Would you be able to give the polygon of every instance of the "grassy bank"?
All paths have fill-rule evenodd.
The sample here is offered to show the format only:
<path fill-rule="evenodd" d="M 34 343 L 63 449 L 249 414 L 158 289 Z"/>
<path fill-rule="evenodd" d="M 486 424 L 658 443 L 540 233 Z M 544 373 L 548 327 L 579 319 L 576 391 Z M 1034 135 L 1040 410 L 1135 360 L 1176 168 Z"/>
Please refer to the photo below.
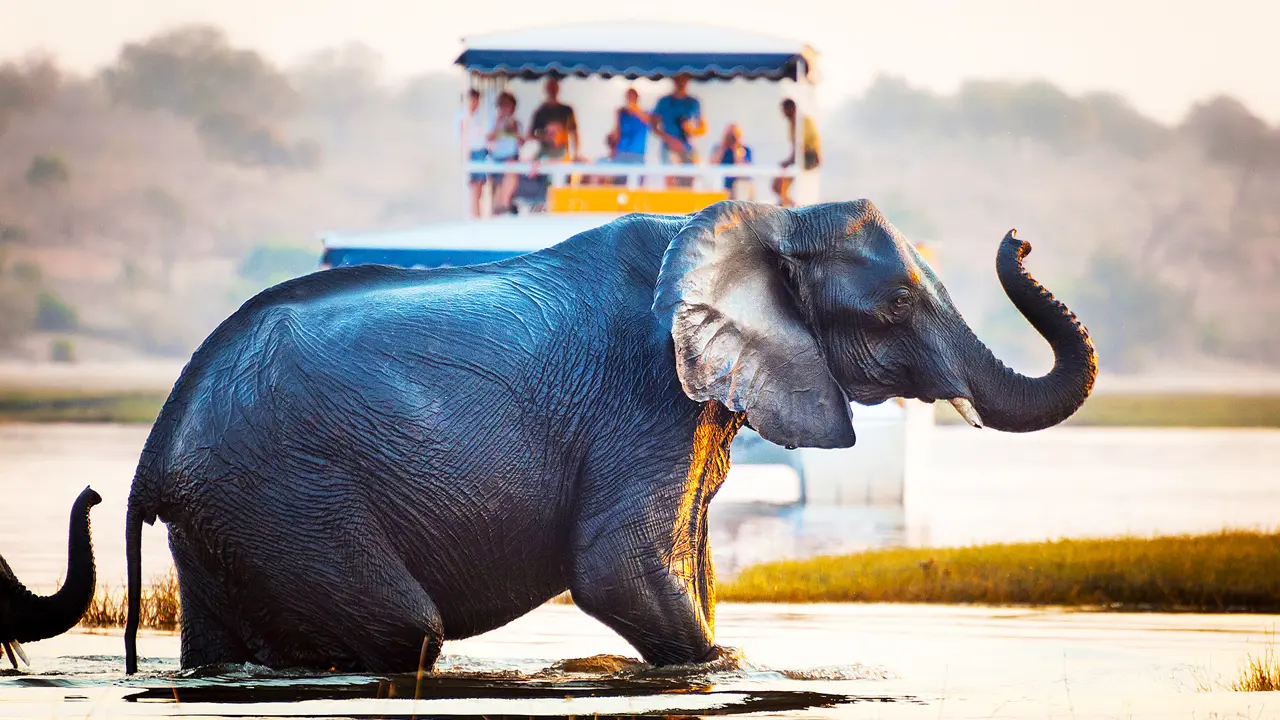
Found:
<path fill-rule="evenodd" d="M 1280 395 L 1260 395 L 1189 393 L 1185 394 L 1095 394 L 1076 415 L 1066 421 L 1065 425 L 1124 427 L 1280 427 Z M 134 391 L 0 388 L 0 422 L 94 422 L 153 423 L 169 391 Z M 962 420 L 949 404 L 937 403 L 934 408 L 937 421 L 942 425 L 963 424 Z"/>
<path fill-rule="evenodd" d="M 718 584 L 717 599 L 723 602 L 921 602 L 951 604 L 1047 605 L 1116 610 L 1280 613 L 1280 533 L 1226 532 L 1211 535 L 1104 539 L 992 545 L 950 549 L 897 549 L 765 564 L 747 568 L 735 578 Z M 178 626 L 180 606 L 176 576 L 172 571 L 145 586 L 141 606 L 141 626 L 170 631 Z M 127 609 L 123 589 L 99 589 L 81 625 L 85 627 L 123 627 Z M 1280 687 L 1280 662 L 1272 651 L 1245 668 L 1255 683 L 1268 676 Z M 567 591 L 549 601 L 554 604 L 573 604 Z"/>
<path fill-rule="evenodd" d="M 1221 534 L 1144 539 L 1128 538 L 994 545 L 949 549 L 897 549 L 765 564 L 748 568 L 732 580 L 718 585 L 718 599 L 733 602 L 911 602 L 1086 606 L 1133 610 L 1222 612 L 1229 611 L 1280 612 L 1280 534 L 1227 532 Z"/>
<path fill-rule="evenodd" d="M 1179 393 L 1175 394 L 1095 394 L 1063 425 L 1125 427 L 1215 427 L 1230 428 L 1253 427 L 1280 427 L 1280 394 Z M 939 424 L 965 424 L 953 407 L 945 403 L 935 403 L 935 416 Z"/>
<path fill-rule="evenodd" d="M 6 389 L 0 389 L 0 422 L 87 422 L 152 423 L 158 414 L 169 392 L 125 391 L 97 391 L 70 389 Z"/>

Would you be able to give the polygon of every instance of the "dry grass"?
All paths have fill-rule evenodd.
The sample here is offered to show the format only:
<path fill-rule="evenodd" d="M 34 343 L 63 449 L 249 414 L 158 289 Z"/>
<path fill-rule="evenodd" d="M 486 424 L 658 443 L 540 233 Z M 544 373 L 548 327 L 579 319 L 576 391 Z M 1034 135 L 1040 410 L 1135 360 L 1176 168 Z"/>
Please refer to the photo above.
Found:
<path fill-rule="evenodd" d="M 1266 692 L 1280 690 L 1280 659 L 1277 655 L 1275 645 L 1274 632 L 1269 632 L 1267 643 L 1260 654 L 1249 653 L 1243 662 L 1239 677 L 1227 686 L 1231 690 L 1242 692 Z"/>
<path fill-rule="evenodd" d="M 180 620 L 180 601 L 176 573 L 171 569 L 167 574 L 153 579 L 150 584 L 144 585 L 140 607 L 140 627 L 163 630 L 173 630 L 177 628 Z M 123 627 L 127 619 L 127 594 L 123 588 L 108 592 L 100 588 L 80 623 L 80 627 L 93 628 Z"/>
<path fill-rule="evenodd" d="M 1270 692 L 1280 690 L 1280 659 L 1277 655 L 1275 645 L 1275 630 L 1267 631 L 1267 639 L 1261 653 L 1248 653 L 1240 664 L 1235 680 L 1223 681 L 1220 675 L 1212 675 L 1202 670 L 1195 673 L 1195 687 L 1198 692 L 1213 692 L 1221 690 L 1240 692 Z"/>
<path fill-rule="evenodd" d="M 738 602 L 915 602 L 1084 606 L 1137 610 L 1223 612 L 1231 611 L 1280 612 L 1280 533 L 1225 532 L 1211 535 L 1059 541 L 940 549 L 897 549 L 769 563 L 751 567 L 717 588 L 718 600 Z"/>

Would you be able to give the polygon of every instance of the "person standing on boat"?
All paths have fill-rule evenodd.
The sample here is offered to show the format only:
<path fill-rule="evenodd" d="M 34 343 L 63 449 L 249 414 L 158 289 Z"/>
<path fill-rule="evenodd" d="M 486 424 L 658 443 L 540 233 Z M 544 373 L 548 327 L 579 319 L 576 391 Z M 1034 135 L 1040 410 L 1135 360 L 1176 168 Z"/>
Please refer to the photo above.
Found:
<path fill-rule="evenodd" d="M 673 92 L 659 99 L 651 115 L 651 126 L 663 143 L 661 160 L 666 164 L 695 164 L 696 154 L 692 144 L 692 138 L 704 136 L 706 132 L 706 124 L 702 115 L 700 101 L 686 91 L 691 77 L 688 73 L 680 73 L 673 80 Z M 692 185 L 692 178 L 667 178 L 668 187 Z"/>
<path fill-rule="evenodd" d="M 646 155 L 649 126 L 651 119 L 650 114 L 640 108 L 638 91 L 634 88 L 627 88 L 624 105 L 617 110 L 614 133 L 615 141 L 612 157 L 612 162 L 635 164 L 643 164 Z"/>
<path fill-rule="evenodd" d="M 736 123 L 732 123 L 727 126 L 721 143 L 712 150 L 710 162 L 719 165 L 750 165 L 752 161 L 752 153 L 751 148 L 742 142 L 740 128 Z M 731 197 L 738 199 L 739 192 L 735 192 L 735 184 L 741 181 L 745 186 L 751 181 L 748 177 L 726 176 L 724 180 L 724 189 L 730 191 Z"/>
<path fill-rule="evenodd" d="M 493 161 L 499 163 L 513 163 L 517 161 L 520 149 L 525 139 L 522 134 L 520 123 L 515 117 L 517 101 L 512 93 L 503 91 L 498 97 L 497 103 L 498 112 L 486 139 L 489 144 L 489 154 Z M 519 180 L 519 173 L 494 173 L 490 178 L 494 185 L 493 206 L 493 214 L 503 214 L 511 212 L 511 205 Z"/>
<path fill-rule="evenodd" d="M 473 162 L 484 161 L 488 156 L 488 136 L 493 122 L 492 115 L 487 108 L 481 109 L 481 93 L 473 87 L 469 92 L 467 109 L 459 111 L 457 120 L 460 137 L 465 144 L 469 160 Z M 472 216 L 479 218 L 481 211 L 481 199 L 487 177 L 485 173 L 469 173 Z"/>
<path fill-rule="evenodd" d="M 634 88 L 626 89 L 624 105 L 615 112 L 615 126 L 606 141 L 610 149 L 609 162 L 621 164 L 644 164 L 647 150 L 647 141 L 651 119 L 650 114 L 639 107 L 639 92 Z M 610 181 L 615 184 L 626 184 L 626 176 L 616 176 Z"/>
<path fill-rule="evenodd" d="M 815 123 L 809 115 L 803 115 L 802 120 L 803 168 L 807 172 L 820 166 L 820 143 Z M 795 164 L 797 155 L 795 146 L 797 109 L 794 100 L 787 98 L 781 104 L 782 113 L 787 120 L 788 136 L 791 148 L 791 155 L 780 164 L 785 169 Z M 773 181 L 773 189 L 779 199 L 779 204 L 784 207 L 794 207 L 795 203 L 790 196 L 790 189 L 794 178 L 778 177 Z"/>
<path fill-rule="evenodd" d="M 542 149 L 539 153 L 539 160 L 561 155 L 566 148 L 570 158 L 578 158 L 580 151 L 578 129 L 573 108 L 559 101 L 560 80 L 554 75 L 547 77 L 544 87 L 547 99 L 534 111 L 529 127 L 530 137 L 540 142 Z M 560 142 L 562 138 L 551 135 L 560 132 L 566 133 L 567 147 Z"/>

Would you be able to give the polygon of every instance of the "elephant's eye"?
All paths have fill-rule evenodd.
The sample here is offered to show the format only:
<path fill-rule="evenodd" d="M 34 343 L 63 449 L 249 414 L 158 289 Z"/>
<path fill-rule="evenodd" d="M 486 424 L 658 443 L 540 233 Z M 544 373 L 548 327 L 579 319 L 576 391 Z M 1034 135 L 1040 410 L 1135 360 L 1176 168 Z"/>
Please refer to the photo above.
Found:
<path fill-rule="evenodd" d="M 905 289 L 898 289 L 891 297 L 889 303 L 890 316 L 895 320 L 901 320 L 910 308 L 912 303 L 912 298 L 910 292 Z"/>

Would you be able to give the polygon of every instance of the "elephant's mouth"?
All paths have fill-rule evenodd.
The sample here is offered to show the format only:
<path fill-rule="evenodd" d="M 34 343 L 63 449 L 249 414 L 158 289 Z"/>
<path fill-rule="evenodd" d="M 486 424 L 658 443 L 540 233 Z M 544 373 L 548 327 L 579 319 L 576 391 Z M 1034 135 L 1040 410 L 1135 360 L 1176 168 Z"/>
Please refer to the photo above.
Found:
<path fill-rule="evenodd" d="M 913 399 L 930 404 L 942 400 L 952 405 L 968 424 L 976 428 L 983 428 L 983 422 L 971 400 L 960 395 L 946 397 L 900 390 L 884 386 L 862 386 L 845 392 L 849 400 L 865 406 L 877 405 L 894 398 Z"/>
<path fill-rule="evenodd" d="M 871 385 L 860 385 L 850 389 L 845 389 L 846 396 L 850 401 L 867 406 L 877 405 L 897 397 L 905 397 L 902 393 L 889 386 Z"/>

